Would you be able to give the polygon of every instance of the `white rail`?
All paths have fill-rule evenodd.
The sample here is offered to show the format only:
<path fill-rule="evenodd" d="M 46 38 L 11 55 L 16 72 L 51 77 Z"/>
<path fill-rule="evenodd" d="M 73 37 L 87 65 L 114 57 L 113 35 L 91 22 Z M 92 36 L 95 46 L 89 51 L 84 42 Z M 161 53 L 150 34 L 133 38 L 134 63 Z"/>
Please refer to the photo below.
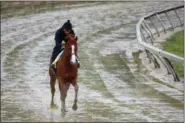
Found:
<path fill-rule="evenodd" d="M 140 20 L 137 24 L 136 31 L 137 29 L 137 35 L 138 43 L 145 47 L 145 48 L 153 53 L 156 53 L 154 54 L 158 55 L 168 58 L 172 60 L 174 60 L 178 62 L 180 62 L 184 64 L 184 58 L 178 56 L 167 52 L 153 46 L 143 41 L 141 37 L 140 26 L 142 22 L 144 19 L 143 17 L 141 20 L 140 18 Z"/>
<path fill-rule="evenodd" d="M 154 13 L 147 16 L 141 18 L 137 24 L 136 27 L 136 31 L 138 43 L 140 44 L 148 51 L 152 54 L 154 54 L 158 56 L 158 58 L 164 58 L 168 60 L 168 59 L 179 62 L 180 63 L 184 64 L 184 58 L 178 56 L 174 54 L 167 52 L 152 45 L 154 40 L 154 35 L 156 34 L 160 35 L 159 31 L 160 32 L 164 31 L 166 34 L 166 30 L 173 29 L 179 26 L 183 26 L 184 25 L 184 21 L 182 21 L 178 13 L 176 12 L 179 10 L 181 10 L 184 15 L 184 7 L 185 6 L 180 6 L 172 8 L 163 11 L 157 12 Z M 175 21 L 176 25 L 172 23 L 172 19 L 169 18 L 168 14 L 174 14 L 173 17 L 173 21 L 175 16 Z M 155 21 L 156 18 L 158 20 L 156 24 L 160 24 L 157 28 L 157 25 L 156 27 L 153 21 Z M 161 19 L 159 15 L 161 15 L 161 17 L 163 13 L 163 18 L 164 17 L 167 18 L 167 21 L 163 21 L 166 19 Z M 165 23 L 168 21 L 171 26 L 165 27 Z M 143 32 L 142 28 L 145 29 L 145 34 L 144 36 Z M 162 26 L 162 31 L 158 28 L 161 28 Z M 146 21 L 149 22 L 150 20 L 150 23 L 146 23 Z M 171 62 L 170 64 L 172 68 L 173 69 Z M 169 64 L 167 65 L 169 69 Z M 146 35 L 147 33 L 148 37 Z M 153 28 L 153 33 L 152 31 Z M 155 34 L 154 32 L 155 29 Z M 150 39 L 150 44 L 149 42 Z M 175 70 L 171 70 L 173 71 Z M 171 71 L 170 73 L 172 73 Z M 182 14 L 181 15 L 182 17 Z M 184 20 L 184 17 L 183 18 Z M 178 80 L 178 77 L 177 78 Z"/>

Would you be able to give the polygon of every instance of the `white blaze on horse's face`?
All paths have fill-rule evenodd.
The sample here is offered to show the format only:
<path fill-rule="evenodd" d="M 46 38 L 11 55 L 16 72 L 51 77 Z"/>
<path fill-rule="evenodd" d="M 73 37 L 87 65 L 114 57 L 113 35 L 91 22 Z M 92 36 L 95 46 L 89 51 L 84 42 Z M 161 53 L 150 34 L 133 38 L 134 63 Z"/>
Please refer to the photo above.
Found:
<path fill-rule="evenodd" d="M 72 51 L 71 54 L 72 52 L 71 58 L 71 62 L 70 60 L 71 64 L 76 64 L 76 58 L 74 50 L 75 52 L 75 48 L 73 44 L 71 47 Z"/>

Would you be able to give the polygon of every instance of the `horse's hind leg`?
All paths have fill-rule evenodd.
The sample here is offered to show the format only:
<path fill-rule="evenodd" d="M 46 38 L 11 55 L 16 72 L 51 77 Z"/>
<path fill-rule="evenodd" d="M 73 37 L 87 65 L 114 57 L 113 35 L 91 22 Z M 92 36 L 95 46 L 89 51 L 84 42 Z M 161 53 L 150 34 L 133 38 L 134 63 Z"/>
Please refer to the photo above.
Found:
<path fill-rule="evenodd" d="M 75 95 L 74 104 L 72 108 L 73 110 L 77 110 L 78 107 L 77 106 L 78 93 L 79 87 L 77 83 L 74 87 L 75 93 Z"/>
<path fill-rule="evenodd" d="M 52 74 L 51 70 L 49 74 L 50 74 L 50 81 L 51 95 L 51 105 L 50 103 L 51 107 L 54 106 L 54 99 L 55 89 L 56 77 Z"/>

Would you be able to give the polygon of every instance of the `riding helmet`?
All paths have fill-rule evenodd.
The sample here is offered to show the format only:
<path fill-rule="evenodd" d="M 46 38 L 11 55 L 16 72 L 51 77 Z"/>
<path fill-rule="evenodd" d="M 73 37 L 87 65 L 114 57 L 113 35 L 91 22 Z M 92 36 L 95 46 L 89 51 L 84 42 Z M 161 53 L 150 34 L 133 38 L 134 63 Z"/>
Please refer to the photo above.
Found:
<path fill-rule="evenodd" d="M 71 20 L 66 20 L 68 21 L 64 23 L 63 28 L 65 29 L 72 30 L 72 25 L 70 21 Z"/>

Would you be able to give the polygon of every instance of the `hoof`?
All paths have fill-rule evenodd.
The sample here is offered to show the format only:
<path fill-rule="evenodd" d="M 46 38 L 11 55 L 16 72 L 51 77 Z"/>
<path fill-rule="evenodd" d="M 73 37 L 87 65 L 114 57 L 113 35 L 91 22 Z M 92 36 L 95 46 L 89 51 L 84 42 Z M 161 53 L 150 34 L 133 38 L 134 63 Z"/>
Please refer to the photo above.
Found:
<path fill-rule="evenodd" d="M 65 109 L 61 108 L 61 112 L 69 112 Z"/>
<path fill-rule="evenodd" d="M 65 111 L 61 109 L 61 116 L 64 117 L 65 117 L 65 113 L 66 115 Z"/>
<path fill-rule="evenodd" d="M 77 108 L 77 104 L 74 104 L 72 107 L 73 110 L 76 111 L 78 107 Z"/>

